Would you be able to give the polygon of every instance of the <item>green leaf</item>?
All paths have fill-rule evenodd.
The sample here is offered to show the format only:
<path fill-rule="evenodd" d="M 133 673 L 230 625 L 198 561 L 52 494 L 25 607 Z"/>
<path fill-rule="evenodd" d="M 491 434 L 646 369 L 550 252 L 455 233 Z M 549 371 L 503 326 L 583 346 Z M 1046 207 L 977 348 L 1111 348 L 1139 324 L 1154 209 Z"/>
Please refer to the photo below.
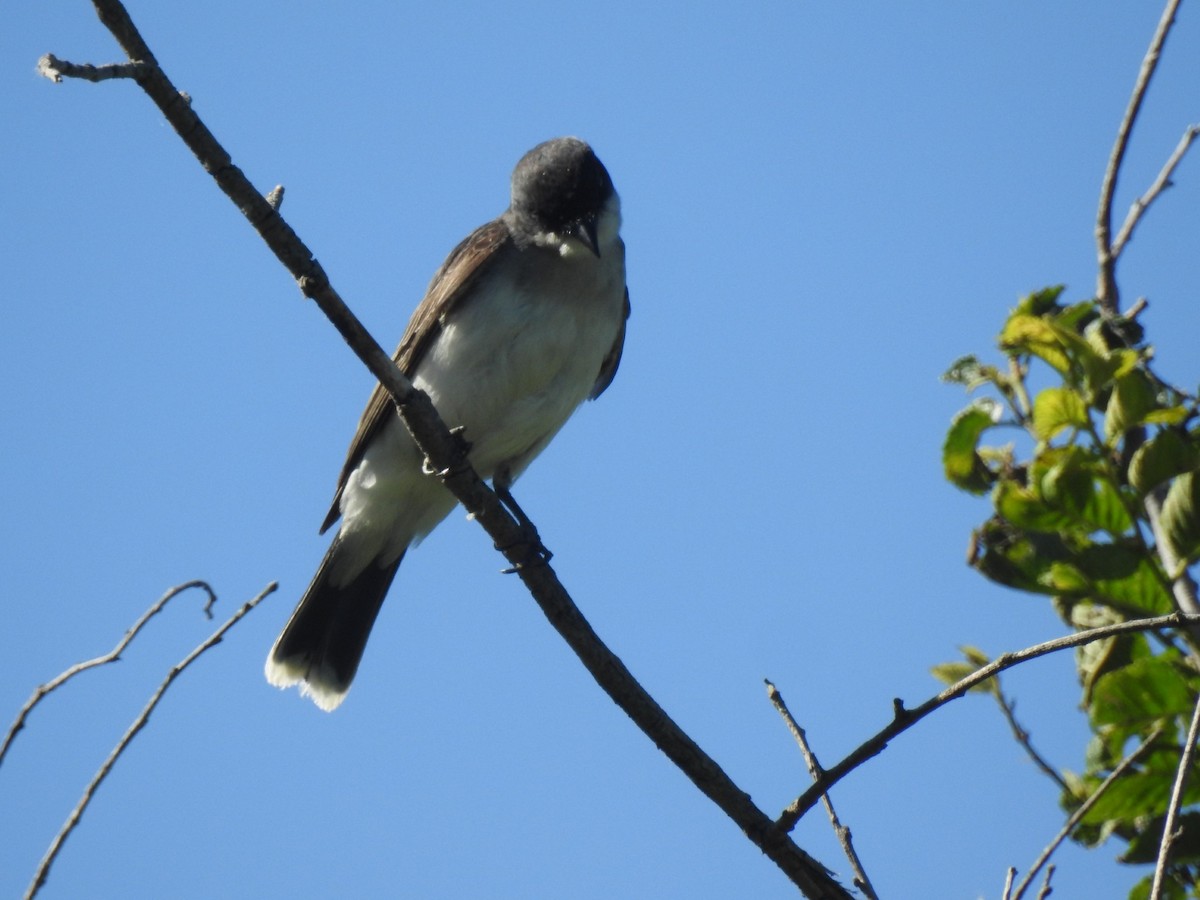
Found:
<path fill-rule="evenodd" d="M 1058 299 L 1065 290 L 1065 285 L 1054 285 L 1040 290 L 1027 295 L 1020 300 L 1017 308 L 1017 312 L 1038 316 L 1055 311 L 1059 308 L 1057 303 Z"/>
<path fill-rule="evenodd" d="M 1075 527 L 1082 526 L 1086 532 L 1104 531 L 1116 537 L 1125 533 L 1131 525 L 1130 515 L 1122 496 L 1106 479 L 1096 474 L 1103 471 L 1100 461 L 1093 452 L 1075 445 L 1045 450 L 1039 455 L 1032 470 L 1042 497 L 1048 506 L 1065 514 Z"/>
<path fill-rule="evenodd" d="M 1191 560 L 1200 555 L 1200 481 L 1194 472 L 1188 472 L 1173 479 L 1161 511 L 1161 523 L 1167 540 L 1180 557 Z"/>
<path fill-rule="evenodd" d="M 1192 411 L 1186 406 L 1178 405 L 1155 410 L 1147 414 L 1144 418 L 1145 424 L 1178 425 L 1184 422 L 1192 415 Z"/>
<path fill-rule="evenodd" d="M 1040 532 L 1056 532 L 1062 529 L 1069 529 L 1072 524 L 1072 519 L 1032 491 L 1010 480 L 1006 480 L 997 484 L 992 498 L 997 513 L 1017 528 Z"/>
<path fill-rule="evenodd" d="M 1146 416 L 1158 407 L 1156 391 L 1150 380 L 1143 371 L 1135 369 L 1116 379 L 1106 410 L 1105 421 L 1105 438 L 1109 446 L 1113 446 L 1127 430 L 1144 422 Z"/>
<path fill-rule="evenodd" d="M 1086 596 L 1090 585 L 1079 569 L 1070 563 L 1062 562 L 1051 563 L 1047 573 L 1042 578 L 1042 583 L 1061 595 Z"/>
<path fill-rule="evenodd" d="M 1116 488 L 1106 480 L 1098 479 L 1093 482 L 1094 490 L 1088 495 L 1088 501 L 1080 512 L 1080 518 L 1096 528 L 1115 536 L 1123 534 L 1132 527 L 1132 521 L 1127 508 Z"/>
<path fill-rule="evenodd" d="M 1174 609 L 1173 600 L 1160 579 L 1156 565 L 1136 544 L 1123 542 L 1090 544 L 1077 552 L 1072 561 L 1088 581 L 1091 595 L 1096 599 L 1111 604 L 1132 614 L 1157 615 L 1169 613 Z"/>
<path fill-rule="evenodd" d="M 1087 824 L 1097 824 L 1113 821 L 1125 826 L 1134 825 L 1139 818 L 1158 815 L 1165 811 L 1174 782 L 1175 775 L 1174 766 L 1152 771 L 1134 771 L 1125 773 L 1101 796 L 1081 821 Z M 1183 800 L 1185 806 L 1193 805 L 1200 796 L 1200 787 L 1193 778 L 1186 787 Z M 1177 752 L 1175 756 L 1176 763 L 1180 757 Z"/>
<path fill-rule="evenodd" d="M 1087 824 L 1100 824 L 1110 820 L 1130 821 L 1140 816 L 1153 815 L 1165 809 L 1173 783 L 1172 775 L 1165 773 L 1148 773 L 1134 771 L 1126 773 L 1109 787 L 1080 821 Z"/>
<path fill-rule="evenodd" d="M 1063 348 L 1056 328 L 1050 323 L 1040 317 L 1019 312 L 1011 316 L 1004 326 L 999 339 L 1000 347 L 1008 353 L 1037 355 L 1061 374 L 1066 375 L 1071 369 L 1070 360 Z"/>
<path fill-rule="evenodd" d="M 1181 814 L 1176 821 L 1178 835 L 1173 841 L 1171 851 L 1171 859 L 1173 863 L 1200 863 L 1200 812 L 1191 811 Z M 1157 817 L 1137 834 L 1130 842 L 1127 850 L 1118 857 L 1120 862 L 1130 864 L 1144 864 L 1156 862 L 1160 846 L 1165 817 Z"/>
<path fill-rule="evenodd" d="M 1089 423 L 1086 404 L 1081 396 L 1074 390 L 1064 387 L 1046 388 L 1038 394 L 1034 402 L 1032 419 L 1034 433 L 1040 440 L 1049 440 L 1065 428 L 1081 428 Z"/>
<path fill-rule="evenodd" d="M 966 355 L 955 360 L 941 378 L 945 383 L 959 384 L 963 386 L 969 391 L 973 390 L 983 384 L 994 381 L 999 372 L 995 367 L 981 363 L 975 355 Z"/>
<path fill-rule="evenodd" d="M 965 661 L 953 661 L 932 666 L 931 671 L 935 678 L 949 686 L 957 683 L 991 662 L 990 658 L 978 648 L 968 645 L 959 647 L 965 657 Z M 992 677 L 968 689 L 968 693 L 986 693 L 993 694 L 998 692 L 998 682 Z"/>
<path fill-rule="evenodd" d="M 1094 725 L 1117 725 L 1128 730 L 1174 716 L 1190 715 L 1197 699 L 1188 679 L 1168 653 L 1136 660 L 1125 666 L 1102 675 L 1095 683 L 1089 712 Z"/>
<path fill-rule="evenodd" d="M 1135 660 L 1150 655 L 1144 636 L 1136 633 L 1109 637 L 1080 646 L 1075 650 L 1075 663 L 1083 688 L 1083 706 L 1089 706 L 1092 701 L 1092 693 L 1098 680 L 1107 673 L 1122 668 Z M 1075 629 L 1084 630 L 1127 620 L 1109 606 L 1097 603 L 1085 602 L 1076 604 L 1070 611 L 1069 622 Z M 1114 763 L 1120 758 L 1125 735 L 1114 735 L 1111 729 L 1107 735 L 1097 735 L 1096 746 L 1091 748 L 1098 758 Z M 1095 770 L 1095 760 L 1089 758 L 1089 770 Z"/>
<path fill-rule="evenodd" d="M 974 673 L 979 667 L 963 661 L 955 661 L 939 664 L 931 667 L 931 672 L 935 678 L 948 686 L 953 685 Z M 985 681 L 970 688 L 967 693 L 993 693 L 995 689 L 994 684 L 994 679 L 990 678 Z"/>
<path fill-rule="evenodd" d="M 1096 301 L 1090 300 L 1080 301 L 1063 308 L 1054 315 L 1054 321 L 1062 327 L 1074 332 L 1080 332 L 1092 322 L 1098 321 L 1098 315 Z"/>
<path fill-rule="evenodd" d="M 1055 595 L 1058 591 L 1045 583 L 1052 566 L 1069 560 L 1072 551 L 1058 534 L 1027 532 L 1015 528 L 1000 517 L 992 517 L 979 530 L 977 540 L 978 551 L 974 566 L 984 576 L 999 584 L 1030 592 Z"/>
<path fill-rule="evenodd" d="M 1168 876 L 1160 882 L 1161 891 L 1158 900 L 1187 900 L 1189 895 L 1186 887 L 1178 883 L 1172 878 Z M 1127 900 L 1149 900 L 1153 887 L 1154 875 L 1150 874 L 1138 882 L 1130 891 Z M 1153 857 L 1150 862 L 1154 861 Z"/>
<path fill-rule="evenodd" d="M 1130 483 L 1143 495 L 1150 492 L 1156 486 L 1176 476 L 1200 467 L 1200 450 L 1177 429 L 1169 428 L 1161 431 L 1140 447 L 1133 455 L 1130 462 L 1128 476 Z"/>
<path fill-rule="evenodd" d="M 961 489 L 977 494 L 986 493 L 995 477 L 983 462 L 977 451 L 978 442 L 985 431 L 995 424 L 1000 407 L 995 401 L 985 398 L 976 401 L 956 415 L 948 431 L 943 447 L 943 464 L 946 479 Z"/>
<path fill-rule="evenodd" d="M 1056 288 L 1024 299 L 1005 323 L 999 339 L 1000 347 L 1011 355 L 1030 355 L 1039 357 L 1062 375 L 1071 386 L 1081 388 L 1090 399 L 1101 393 L 1116 376 L 1129 372 L 1138 363 L 1139 355 L 1123 348 L 1112 350 L 1096 331 L 1096 310 L 1094 301 L 1087 301 L 1063 308 L 1056 303 L 1061 290 Z M 1080 334 L 1081 329 L 1087 331 L 1089 338 Z"/>
<path fill-rule="evenodd" d="M 963 653 L 966 660 L 977 667 L 983 667 L 993 662 L 988 655 L 978 648 L 972 645 L 962 645 L 958 648 Z"/>

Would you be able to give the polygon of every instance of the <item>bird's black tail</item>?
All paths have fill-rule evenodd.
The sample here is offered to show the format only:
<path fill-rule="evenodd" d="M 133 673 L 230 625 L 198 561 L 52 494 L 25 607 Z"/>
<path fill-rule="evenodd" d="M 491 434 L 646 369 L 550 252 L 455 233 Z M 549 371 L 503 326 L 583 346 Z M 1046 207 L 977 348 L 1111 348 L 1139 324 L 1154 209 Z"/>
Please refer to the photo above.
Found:
<path fill-rule="evenodd" d="M 311 583 L 270 652 L 265 669 L 267 682 L 282 688 L 300 683 L 302 694 L 310 696 L 319 707 L 330 712 L 344 699 L 357 670 L 373 625 L 403 556 L 385 567 L 371 563 L 349 583 L 337 587 L 330 583 L 330 575 L 340 542 L 335 538 Z"/>

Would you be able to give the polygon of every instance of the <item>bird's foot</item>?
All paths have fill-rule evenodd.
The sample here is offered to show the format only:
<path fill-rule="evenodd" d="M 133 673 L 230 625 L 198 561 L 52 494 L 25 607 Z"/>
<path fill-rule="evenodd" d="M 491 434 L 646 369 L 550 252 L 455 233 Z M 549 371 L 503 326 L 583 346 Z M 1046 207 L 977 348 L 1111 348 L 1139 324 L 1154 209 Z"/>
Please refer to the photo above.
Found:
<path fill-rule="evenodd" d="M 506 546 L 497 545 L 497 549 L 505 553 L 518 547 L 526 547 L 524 558 L 513 566 L 502 570 L 502 574 L 513 574 L 532 566 L 548 564 L 553 557 L 552 553 L 542 542 L 537 528 L 512 495 L 509 489 L 509 479 L 498 477 L 492 480 L 496 495 L 517 521 L 522 533 L 520 538 Z"/>

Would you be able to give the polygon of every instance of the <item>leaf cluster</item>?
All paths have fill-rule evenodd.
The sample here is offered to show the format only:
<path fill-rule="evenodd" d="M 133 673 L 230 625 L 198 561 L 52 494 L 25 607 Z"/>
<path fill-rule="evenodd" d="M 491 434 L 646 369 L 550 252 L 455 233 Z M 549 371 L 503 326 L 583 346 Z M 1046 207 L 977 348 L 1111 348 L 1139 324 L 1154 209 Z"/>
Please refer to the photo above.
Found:
<path fill-rule="evenodd" d="M 992 513 L 974 532 L 969 561 L 987 579 L 1024 592 L 1048 597 L 1063 620 L 1076 629 L 1167 613 L 1175 609 L 1191 563 L 1200 559 L 1200 429 L 1196 397 L 1164 382 L 1153 371 L 1153 353 L 1137 320 L 1103 315 L 1093 299 L 1066 305 L 1060 285 L 1028 295 L 1010 313 L 997 339 L 1003 365 L 990 365 L 971 355 L 957 360 L 943 378 L 980 395 L 953 418 L 943 446 L 944 475 L 959 489 L 990 498 Z M 1061 804 L 1068 815 L 1093 794 L 1133 744 L 1162 729 L 1150 751 L 1122 774 L 1081 818 L 1071 837 L 1090 847 L 1116 835 L 1127 843 L 1122 862 L 1154 862 L 1191 712 L 1200 689 L 1196 634 L 1155 632 L 1124 635 L 1081 647 L 1074 659 L 1092 734 L 1081 773 L 1061 772 Z M 1168 896 L 1200 896 L 1200 779 L 1193 779 L 1183 800 L 1182 833 L 1173 849 Z M 937 667 L 934 673 L 944 680 L 988 662 L 986 656 L 972 648 L 965 660 Z M 987 691 L 1005 702 L 997 684 Z"/>

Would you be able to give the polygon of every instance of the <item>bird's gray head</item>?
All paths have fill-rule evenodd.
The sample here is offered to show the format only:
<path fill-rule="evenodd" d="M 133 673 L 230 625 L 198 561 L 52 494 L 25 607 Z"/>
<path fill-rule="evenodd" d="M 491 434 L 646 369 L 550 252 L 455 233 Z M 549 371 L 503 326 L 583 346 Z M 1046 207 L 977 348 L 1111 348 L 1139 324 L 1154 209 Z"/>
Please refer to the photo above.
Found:
<path fill-rule="evenodd" d="M 569 252 L 565 239 L 572 238 L 584 244 L 596 255 L 600 255 L 602 217 L 607 213 L 619 225 L 619 209 L 613 184 L 608 172 L 587 143 L 574 137 L 562 137 L 541 143 L 525 154 L 515 167 L 512 178 L 510 214 L 527 237 L 540 244 L 556 245 L 564 256 Z"/>

